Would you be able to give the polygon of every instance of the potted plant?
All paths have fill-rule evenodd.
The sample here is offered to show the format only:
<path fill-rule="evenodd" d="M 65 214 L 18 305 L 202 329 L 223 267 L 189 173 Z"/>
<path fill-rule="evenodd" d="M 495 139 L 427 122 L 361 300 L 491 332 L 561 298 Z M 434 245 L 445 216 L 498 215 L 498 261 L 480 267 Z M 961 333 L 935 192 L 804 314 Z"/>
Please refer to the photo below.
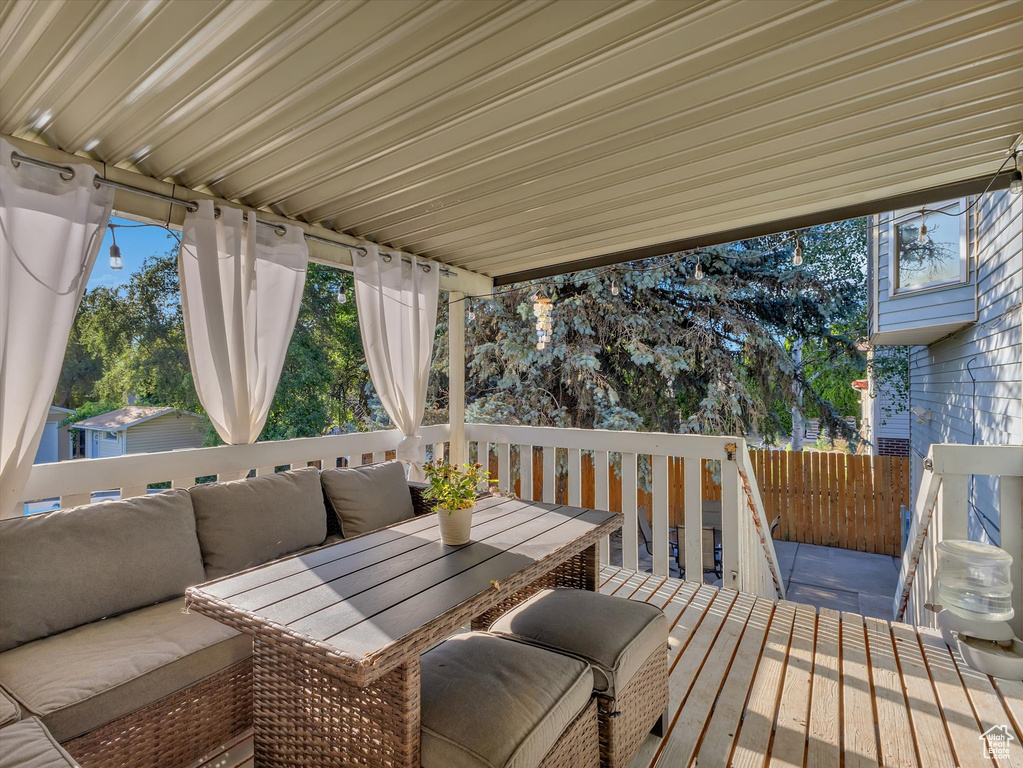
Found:
<path fill-rule="evenodd" d="M 485 471 L 479 463 L 467 464 L 460 467 L 442 463 L 425 465 L 428 487 L 425 492 L 426 497 L 436 503 L 436 509 L 439 520 L 441 538 L 444 544 L 452 546 L 465 544 L 469 541 L 472 518 L 478 495 L 483 492 L 489 491 L 491 483 L 489 472 Z"/>

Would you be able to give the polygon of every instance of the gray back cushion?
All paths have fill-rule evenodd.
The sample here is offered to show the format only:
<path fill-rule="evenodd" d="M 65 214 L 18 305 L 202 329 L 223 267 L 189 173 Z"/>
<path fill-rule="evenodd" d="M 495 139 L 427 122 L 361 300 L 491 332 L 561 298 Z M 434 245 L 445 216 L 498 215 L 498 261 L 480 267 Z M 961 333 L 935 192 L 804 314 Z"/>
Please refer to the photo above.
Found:
<path fill-rule="evenodd" d="M 0 651 L 109 616 L 182 595 L 186 587 L 202 582 L 205 578 L 191 501 L 187 490 L 172 490 L 167 492 L 0 521 Z"/>
<path fill-rule="evenodd" d="M 214 579 L 258 565 L 303 548 L 322 544 L 326 537 L 326 514 L 319 478 L 319 471 L 315 466 L 249 479 L 195 486 L 189 490 L 194 508 L 199 542 L 208 579 Z"/>
<path fill-rule="evenodd" d="M 320 474 L 327 503 L 339 520 L 344 537 L 351 537 L 414 517 L 414 510 L 403 463 L 399 461 L 390 461 L 357 468 L 329 469 Z"/>

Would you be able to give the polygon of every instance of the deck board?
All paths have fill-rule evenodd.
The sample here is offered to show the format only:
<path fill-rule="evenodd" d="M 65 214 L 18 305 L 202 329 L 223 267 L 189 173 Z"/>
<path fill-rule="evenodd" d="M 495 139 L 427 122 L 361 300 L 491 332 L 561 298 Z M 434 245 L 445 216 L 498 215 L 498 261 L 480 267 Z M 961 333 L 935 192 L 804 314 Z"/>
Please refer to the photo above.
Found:
<path fill-rule="evenodd" d="M 600 591 L 654 604 L 663 609 L 669 621 L 670 725 L 663 738 L 649 736 L 629 768 L 766 768 L 770 765 L 816 768 L 863 766 L 905 768 L 947 768 L 1023 766 L 1023 683 L 992 679 L 967 668 L 931 630 L 844 613 L 785 602 L 775 605 L 770 600 L 706 585 L 604 566 L 599 575 Z M 997 761 L 984 758 L 981 731 L 993 725 L 1006 725 L 1015 736 L 1008 759 Z M 222 768 L 239 763 L 214 761 L 207 765 Z"/>

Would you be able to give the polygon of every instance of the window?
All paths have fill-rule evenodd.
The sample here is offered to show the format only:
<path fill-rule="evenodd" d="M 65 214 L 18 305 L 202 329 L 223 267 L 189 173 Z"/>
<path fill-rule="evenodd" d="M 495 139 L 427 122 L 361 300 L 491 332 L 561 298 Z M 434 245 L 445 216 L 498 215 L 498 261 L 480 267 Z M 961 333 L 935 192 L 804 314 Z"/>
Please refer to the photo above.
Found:
<path fill-rule="evenodd" d="M 104 434 L 104 439 L 109 440 L 116 441 L 118 438 L 117 433 L 112 431 L 105 431 Z"/>
<path fill-rule="evenodd" d="M 928 208 L 925 215 L 918 211 L 896 211 L 890 232 L 894 255 L 892 293 L 897 294 L 968 282 L 966 216 L 962 214 L 966 201 L 955 201 Z"/>

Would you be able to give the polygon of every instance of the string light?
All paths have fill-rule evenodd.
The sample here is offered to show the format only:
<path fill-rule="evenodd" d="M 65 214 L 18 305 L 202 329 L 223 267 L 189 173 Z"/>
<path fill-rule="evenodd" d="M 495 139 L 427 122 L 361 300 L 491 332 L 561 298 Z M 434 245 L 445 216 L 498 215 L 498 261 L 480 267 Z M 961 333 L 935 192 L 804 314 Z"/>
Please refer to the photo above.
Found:
<path fill-rule="evenodd" d="M 472 302 L 469 302 L 467 309 L 467 319 L 472 322 L 475 318 L 474 306 Z"/>
<path fill-rule="evenodd" d="M 803 256 L 801 240 L 799 235 L 797 232 L 792 259 L 793 266 L 801 266 L 803 263 Z"/>
<path fill-rule="evenodd" d="M 537 336 L 536 349 L 541 351 L 545 349 L 552 337 L 552 317 L 553 301 L 540 293 L 533 294 L 533 311 L 535 319 L 535 328 Z"/>
<path fill-rule="evenodd" d="M 921 224 L 919 232 L 919 241 L 921 244 L 926 243 L 928 230 L 926 223 L 926 213 L 925 209 L 921 209 Z"/>
<path fill-rule="evenodd" d="M 109 225 L 112 238 L 112 244 L 109 250 L 109 265 L 111 270 L 119 271 L 123 269 L 123 262 L 121 258 L 121 252 L 119 247 L 116 243 L 116 225 Z"/>
<path fill-rule="evenodd" d="M 695 280 L 702 280 L 704 275 L 703 274 L 701 259 L 697 256 L 697 262 L 694 274 Z"/>
<path fill-rule="evenodd" d="M 1014 156 L 1015 165 L 1015 169 L 1011 177 L 1009 188 L 1010 192 L 1015 195 L 1023 195 L 1023 162 L 1020 161 L 1023 156 L 1023 152 L 1016 152 Z"/>
<path fill-rule="evenodd" d="M 337 301 L 341 304 L 347 304 L 347 295 L 344 286 L 339 288 L 337 296 Z"/>
<path fill-rule="evenodd" d="M 616 277 L 613 276 L 611 282 L 611 294 L 614 296 L 618 296 L 620 292 L 616 282 Z"/>

